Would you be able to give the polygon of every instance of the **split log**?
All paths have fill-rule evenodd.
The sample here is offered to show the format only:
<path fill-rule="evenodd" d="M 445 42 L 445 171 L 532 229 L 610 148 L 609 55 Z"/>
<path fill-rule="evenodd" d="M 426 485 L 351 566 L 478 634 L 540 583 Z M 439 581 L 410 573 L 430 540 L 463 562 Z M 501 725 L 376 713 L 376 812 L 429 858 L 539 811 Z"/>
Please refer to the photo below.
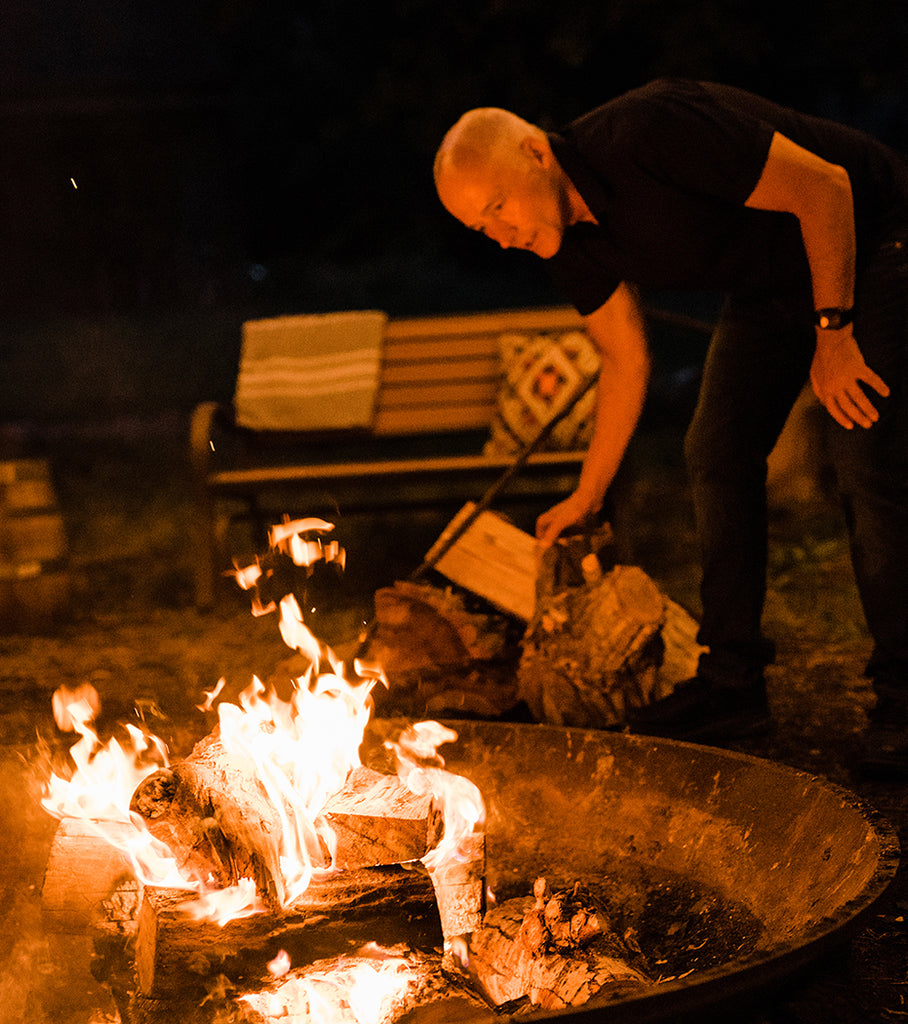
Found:
<path fill-rule="evenodd" d="M 429 872 L 436 895 L 443 935 L 447 942 L 474 932 L 482 922 L 485 900 L 485 838 L 483 833 L 473 833 L 462 838 L 454 856 L 432 868 Z"/>
<path fill-rule="evenodd" d="M 337 844 L 333 866 L 341 870 L 404 863 L 419 859 L 436 846 L 443 833 L 443 814 L 431 797 L 414 795 L 395 775 L 386 775 L 360 765 L 350 772 L 342 790 L 329 799 L 320 814 L 335 833 Z"/>
<path fill-rule="evenodd" d="M 371 867 L 353 872 L 340 872 L 312 882 L 304 893 L 282 912 L 269 911 L 230 921 L 224 926 L 192 916 L 188 908 L 196 899 L 185 891 L 146 887 L 138 918 L 135 948 L 136 973 L 141 994 L 158 999 L 186 992 L 201 993 L 223 975 L 233 983 L 266 976 L 266 966 L 283 948 L 295 964 L 308 964 L 318 959 L 345 954 L 372 940 L 388 946 L 403 942 L 414 948 L 433 949 L 443 942 L 433 885 L 424 870 L 395 867 Z"/>
<path fill-rule="evenodd" d="M 277 810 L 268 799 L 251 763 L 244 758 L 233 755 L 224 747 L 217 730 L 198 742 L 186 759 L 169 768 L 152 773 L 135 789 L 129 808 L 142 818 L 151 834 L 166 844 L 186 876 L 203 880 L 214 879 L 219 886 L 226 887 L 245 877 L 254 879 L 258 890 L 279 904 L 285 896 L 280 865 L 281 824 Z"/>
<path fill-rule="evenodd" d="M 183 870 L 192 877 L 215 880 L 219 887 L 230 886 L 245 876 L 254 879 L 259 892 L 276 906 L 283 905 L 286 893 L 280 868 L 282 828 L 279 811 L 269 799 L 250 762 L 234 756 L 222 745 L 217 731 L 199 742 L 186 760 L 152 774 L 135 789 L 130 808 L 144 820 L 150 832 L 169 847 Z M 442 822 L 429 796 L 412 795 L 396 778 L 359 768 L 349 774 L 344 790 L 334 796 L 326 809 L 338 831 L 337 863 L 350 869 L 419 859 L 436 843 Z M 327 849 L 309 851 L 317 868 L 331 866 Z"/>
<path fill-rule="evenodd" d="M 533 896 L 509 900 L 489 911 L 480 930 L 474 933 L 469 944 L 471 973 L 492 1002 L 497 1006 L 523 999 L 545 1009 L 560 1009 L 584 1004 L 607 988 L 616 987 L 623 993 L 645 987 L 651 983 L 639 963 L 641 958 L 629 949 L 609 927 L 607 918 L 581 886 L 555 893 L 550 892 L 544 879 L 537 879 Z"/>
<path fill-rule="evenodd" d="M 525 635 L 517 679 L 521 694 L 535 719 L 559 725 L 607 728 L 625 721 L 627 707 L 641 706 L 658 696 L 658 672 L 665 652 L 661 632 L 665 617 L 665 601 L 656 584 L 637 566 L 619 566 L 602 575 L 598 561 L 592 555 L 584 584 L 556 592 L 551 588 L 552 597 L 539 605 Z"/>
<path fill-rule="evenodd" d="M 137 899 L 137 884 L 127 857 L 101 835 L 100 826 L 76 818 L 63 818 L 58 825 L 51 844 L 42 887 L 42 909 L 45 928 L 50 933 L 83 934 L 110 921 L 122 922 L 125 929 L 134 918 Z M 136 831 L 130 823 L 104 823 L 105 833 L 113 838 L 120 836 L 124 841 Z"/>
<path fill-rule="evenodd" d="M 375 594 L 376 629 L 369 647 L 369 657 L 380 662 L 388 675 L 395 678 L 403 674 L 450 671 L 478 661 L 495 659 L 503 654 L 503 636 L 499 625 L 492 616 L 468 610 L 460 596 L 451 590 L 409 581 L 397 581 L 393 586 L 380 588 Z"/>
<path fill-rule="evenodd" d="M 537 558 L 535 539 L 495 512 L 483 511 L 449 549 L 439 557 L 449 538 L 474 511 L 475 505 L 471 501 L 461 509 L 426 555 L 425 561 L 453 582 L 482 597 L 496 607 L 525 621 L 532 617 L 535 600 L 535 583 L 537 571 Z"/>
<path fill-rule="evenodd" d="M 381 1014 L 375 1019 L 383 1024 L 451 1024 L 455 1021 L 488 1024 L 500 1019 L 470 989 L 460 977 L 445 970 L 437 953 L 399 948 L 377 949 L 371 947 L 348 956 L 324 960 L 293 969 L 278 980 L 259 978 L 241 995 L 224 979 L 213 985 L 201 1002 L 197 995 L 154 1000 L 136 990 L 129 1006 L 128 1019 L 134 1024 L 224 1024 L 269 1024 L 275 1020 L 319 1024 L 331 1021 L 340 1024 L 359 1024 L 351 1009 L 359 996 L 355 982 L 357 974 L 366 984 L 377 979 L 381 969 L 391 973 L 391 984 L 374 986 L 389 989 L 380 1002 L 368 1002 Z"/>

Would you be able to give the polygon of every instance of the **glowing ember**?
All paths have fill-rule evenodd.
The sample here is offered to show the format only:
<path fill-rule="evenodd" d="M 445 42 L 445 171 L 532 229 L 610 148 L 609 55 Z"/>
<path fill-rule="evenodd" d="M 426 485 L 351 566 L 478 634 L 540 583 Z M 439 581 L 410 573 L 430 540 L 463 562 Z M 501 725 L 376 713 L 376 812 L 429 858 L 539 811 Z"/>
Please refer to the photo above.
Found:
<path fill-rule="evenodd" d="M 275 989 L 245 995 L 240 998 L 263 1016 L 295 1024 L 380 1024 L 395 1019 L 406 998 L 416 986 L 417 976 L 406 958 L 372 944 L 353 956 L 340 958 L 325 965 L 325 969 L 309 969 L 302 973 L 290 976 Z M 279 957 L 279 969 L 287 962 Z"/>

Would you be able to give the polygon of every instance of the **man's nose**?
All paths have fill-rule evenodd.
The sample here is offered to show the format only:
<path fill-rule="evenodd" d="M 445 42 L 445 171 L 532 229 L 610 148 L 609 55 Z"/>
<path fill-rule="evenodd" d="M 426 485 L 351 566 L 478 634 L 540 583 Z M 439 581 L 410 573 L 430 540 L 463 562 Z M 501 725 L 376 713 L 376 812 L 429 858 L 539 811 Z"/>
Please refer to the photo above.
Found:
<path fill-rule="evenodd" d="M 501 248 L 506 249 L 513 247 L 515 239 L 516 233 L 515 229 L 508 225 L 499 223 L 492 226 L 490 233 L 493 240 L 497 242 Z"/>

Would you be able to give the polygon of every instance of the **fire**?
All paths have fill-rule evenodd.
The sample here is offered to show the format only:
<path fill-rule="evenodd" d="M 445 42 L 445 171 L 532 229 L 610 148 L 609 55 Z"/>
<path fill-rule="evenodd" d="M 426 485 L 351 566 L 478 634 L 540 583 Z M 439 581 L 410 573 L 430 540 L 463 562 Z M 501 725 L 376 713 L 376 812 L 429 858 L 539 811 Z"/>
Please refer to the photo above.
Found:
<path fill-rule="evenodd" d="M 394 1018 L 395 1012 L 415 984 L 416 976 L 407 959 L 371 943 L 352 956 L 340 958 L 324 970 L 308 970 L 303 974 L 291 976 L 272 990 L 246 994 L 240 998 L 265 1017 L 300 1024 L 381 1024 Z M 274 976 L 278 978 L 286 975 L 289 963 L 284 954 L 276 958 Z"/>
<path fill-rule="evenodd" d="M 194 883 L 182 877 L 169 850 L 138 824 L 129 810 L 131 794 L 146 777 L 167 764 L 167 748 L 158 738 L 129 724 L 124 726 L 130 741 L 124 746 L 114 737 L 104 747 L 91 724 L 99 709 L 99 701 L 86 699 L 84 694 L 61 686 L 54 695 L 54 707 L 59 721 L 79 734 L 80 739 L 69 751 L 76 770 L 68 780 L 52 772 L 46 786 L 42 806 L 56 818 L 77 818 L 88 822 L 101 837 L 126 855 L 138 880 L 144 883 L 177 888 L 194 888 Z"/>
<path fill-rule="evenodd" d="M 388 685 L 380 666 L 356 660 L 351 678 L 341 660 L 307 628 L 295 596 L 288 594 L 279 601 L 280 631 L 285 643 L 302 654 L 309 668 L 293 683 L 292 697 L 285 702 L 255 678 L 236 703 L 218 700 L 225 680 L 205 695 L 201 710 L 217 709 L 220 741 L 231 756 L 248 767 L 278 814 L 281 829 L 280 862 L 282 903 L 293 903 L 319 872 L 331 871 L 335 848 L 333 832 L 319 813 L 330 798 L 341 790 L 351 770 L 361 765 L 359 751 L 372 710 L 371 692 L 376 684 Z M 135 788 L 149 775 L 167 764 L 167 749 L 157 737 L 128 725 L 129 744 L 125 747 L 114 739 L 103 747 L 91 724 L 98 710 L 98 702 L 60 690 L 60 713 L 82 737 L 70 752 L 76 769 L 69 780 L 52 775 L 42 804 L 53 816 L 89 819 L 107 840 L 128 854 L 140 882 L 197 891 L 192 911 L 222 923 L 263 909 L 253 882 L 247 878 L 228 888 L 212 891 L 210 880 L 182 876 L 168 848 L 148 832 L 143 821 L 129 810 Z M 481 795 L 469 781 L 446 772 L 436 748 L 457 735 L 434 722 L 413 725 L 395 746 L 400 779 L 416 794 L 431 793 L 444 810 L 443 841 L 423 859 L 430 871 L 462 855 L 464 840 L 485 817 Z M 343 565 L 344 552 L 334 541 L 326 545 L 321 536 L 334 528 L 320 519 L 303 519 L 280 523 L 271 532 L 272 546 L 306 568 L 320 558 Z M 253 608 L 262 613 L 274 603 L 259 601 L 258 589 L 270 572 L 258 564 L 235 572 L 240 587 L 254 591 Z M 378 979 L 396 973 L 385 964 L 379 973 L 371 962 L 365 972 L 370 984 L 382 986 Z M 310 1000 L 320 998 L 314 989 Z"/>
<path fill-rule="evenodd" d="M 463 847 L 468 838 L 485 821 L 485 806 L 479 789 L 467 779 L 444 770 L 444 759 L 436 751 L 440 745 L 456 740 L 457 733 L 437 722 L 428 721 L 412 724 L 402 733 L 397 743 L 388 744 L 396 753 L 398 777 L 415 794 L 432 793 L 443 808 L 444 828 L 442 841 L 422 859 L 429 871 L 439 868 L 448 861 L 460 859 L 467 855 Z"/>

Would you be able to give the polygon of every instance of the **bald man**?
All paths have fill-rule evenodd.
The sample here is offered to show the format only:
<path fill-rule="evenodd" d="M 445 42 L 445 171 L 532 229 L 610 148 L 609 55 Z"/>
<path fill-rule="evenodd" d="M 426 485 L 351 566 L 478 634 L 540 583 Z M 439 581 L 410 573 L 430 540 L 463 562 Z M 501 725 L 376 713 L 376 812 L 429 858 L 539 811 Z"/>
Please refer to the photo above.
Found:
<path fill-rule="evenodd" d="M 703 555 L 701 642 L 708 647 L 695 678 L 679 686 L 672 696 L 632 715 L 630 725 L 637 731 L 714 742 L 765 730 L 771 724 L 763 672 L 774 653 L 761 628 L 767 559 L 766 460 L 807 377 L 831 417 L 833 454 L 850 534 L 854 569 L 875 648 L 867 668 L 877 699 L 866 741 L 865 768 L 908 773 L 908 420 L 905 401 L 908 316 L 908 166 L 901 157 L 865 133 L 790 110 L 733 87 L 679 80 L 659 80 L 617 98 L 550 133 L 508 111 L 490 107 L 469 111 L 447 132 L 435 160 L 435 182 L 441 202 L 457 220 L 508 248 L 523 248 L 546 260 L 555 280 L 582 315 L 602 362 L 593 435 L 575 492 L 538 518 L 537 538 L 546 547 L 566 528 L 598 512 L 641 414 L 651 368 L 637 287 L 722 292 L 727 298 L 706 359 L 699 400 L 684 443 Z"/>

